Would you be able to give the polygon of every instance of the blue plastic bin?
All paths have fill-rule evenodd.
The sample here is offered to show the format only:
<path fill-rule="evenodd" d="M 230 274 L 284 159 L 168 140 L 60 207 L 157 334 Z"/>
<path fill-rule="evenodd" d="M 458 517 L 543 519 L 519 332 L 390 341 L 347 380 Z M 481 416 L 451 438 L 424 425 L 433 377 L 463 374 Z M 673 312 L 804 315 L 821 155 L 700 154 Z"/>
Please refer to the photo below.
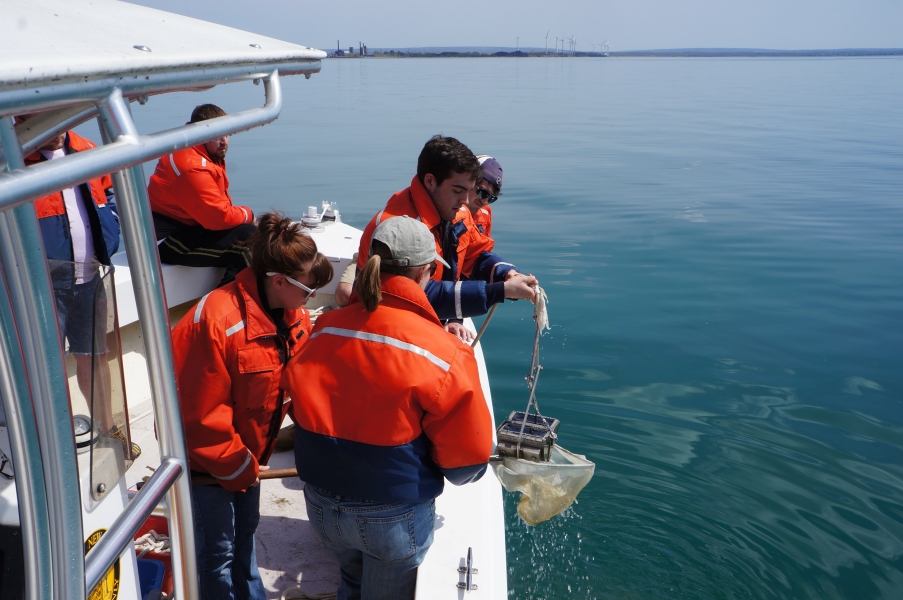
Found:
<path fill-rule="evenodd" d="M 162 588 L 164 573 L 164 565 L 161 561 L 146 559 L 137 559 L 141 599 L 146 598 L 150 591 Z"/>

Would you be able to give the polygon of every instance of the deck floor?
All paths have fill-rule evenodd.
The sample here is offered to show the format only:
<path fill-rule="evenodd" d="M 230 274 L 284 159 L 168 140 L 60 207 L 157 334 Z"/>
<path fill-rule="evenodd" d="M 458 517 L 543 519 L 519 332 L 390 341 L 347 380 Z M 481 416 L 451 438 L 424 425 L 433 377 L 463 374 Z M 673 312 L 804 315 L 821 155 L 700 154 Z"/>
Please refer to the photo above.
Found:
<path fill-rule="evenodd" d="M 300 584 L 307 592 L 316 593 L 335 591 L 339 583 L 339 567 L 333 556 L 314 535 L 307 517 L 303 493 L 303 482 L 296 478 L 262 481 L 261 506 L 261 518 L 256 537 L 258 566 L 269 598 L 279 598 L 283 591 Z M 131 432 L 133 441 L 141 447 L 142 454 L 126 473 L 127 484 L 131 486 L 152 472 L 146 467 L 160 464 L 150 405 L 146 403 L 132 412 Z M 291 451 L 276 452 L 270 460 L 272 469 L 294 468 L 294 457 Z"/>

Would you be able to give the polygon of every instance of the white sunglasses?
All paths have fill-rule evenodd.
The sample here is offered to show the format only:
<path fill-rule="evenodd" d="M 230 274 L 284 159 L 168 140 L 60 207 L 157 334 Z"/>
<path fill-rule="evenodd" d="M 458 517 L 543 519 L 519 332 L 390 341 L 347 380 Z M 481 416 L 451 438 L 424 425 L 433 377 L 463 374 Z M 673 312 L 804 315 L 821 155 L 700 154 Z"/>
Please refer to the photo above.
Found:
<path fill-rule="evenodd" d="M 308 298 L 312 296 L 317 292 L 317 288 L 310 288 L 306 286 L 298 281 L 288 276 L 281 273 L 273 272 L 267 272 L 266 275 L 270 277 L 278 275 L 282 275 L 288 282 L 300 288 L 307 293 Z"/>

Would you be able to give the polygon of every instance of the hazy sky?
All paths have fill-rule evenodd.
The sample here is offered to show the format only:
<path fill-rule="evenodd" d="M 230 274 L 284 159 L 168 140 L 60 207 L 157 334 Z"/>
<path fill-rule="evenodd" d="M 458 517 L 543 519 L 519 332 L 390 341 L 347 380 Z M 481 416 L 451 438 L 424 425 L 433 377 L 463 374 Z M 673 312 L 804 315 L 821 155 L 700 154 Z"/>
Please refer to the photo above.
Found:
<path fill-rule="evenodd" d="M 555 35 L 576 36 L 579 50 L 590 50 L 591 44 L 609 40 L 612 50 L 714 47 L 792 49 L 813 49 L 867 47 L 903 47 L 903 0 L 607 0 L 462 0 L 438 2 L 431 0 L 329 0 L 316 2 L 293 0 L 139 0 L 141 4 L 324 49 L 334 49 L 338 39 L 345 48 L 362 41 L 372 47 L 473 46 L 515 46 L 518 35 L 522 47 L 545 47 L 545 34 L 549 29 L 549 48 L 555 47 Z"/>

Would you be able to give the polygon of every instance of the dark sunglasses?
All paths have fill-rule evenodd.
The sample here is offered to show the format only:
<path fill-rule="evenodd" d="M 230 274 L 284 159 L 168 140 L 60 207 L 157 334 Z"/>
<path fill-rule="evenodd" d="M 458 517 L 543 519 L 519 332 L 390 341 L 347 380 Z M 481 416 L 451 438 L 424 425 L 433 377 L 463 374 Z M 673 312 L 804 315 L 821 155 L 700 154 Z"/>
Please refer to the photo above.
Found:
<path fill-rule="evenodd" d="M 491 204 L 498 200 L 500 194 L 498 195 L 493 195 L 487 190 L 483 188 L 476 188 L 476 195 L 480 198 L 487 199 L 489 204 Z"/>

